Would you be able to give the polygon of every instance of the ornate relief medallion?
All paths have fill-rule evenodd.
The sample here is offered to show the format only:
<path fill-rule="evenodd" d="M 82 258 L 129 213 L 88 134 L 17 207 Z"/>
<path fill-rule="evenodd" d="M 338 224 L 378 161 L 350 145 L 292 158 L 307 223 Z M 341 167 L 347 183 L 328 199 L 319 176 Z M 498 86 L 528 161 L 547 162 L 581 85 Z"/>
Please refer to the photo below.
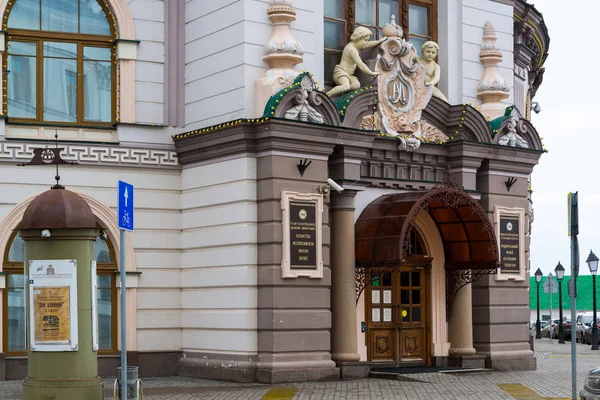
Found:
<path fill-rule="evenodd" d="M 417 353 L 418 351 L 418 338 L 415 336 L 407 336 L 409 337 L 405 337 L 405 352 L 411 354 Z"/>
<path fill-rule="evenodd" d="M 386 336 L 377 336 L 376 339 L 376 352 L 380 354 L 387 354 L 389 351 L 389 341 L 388 343 L 389 338 Z"/>

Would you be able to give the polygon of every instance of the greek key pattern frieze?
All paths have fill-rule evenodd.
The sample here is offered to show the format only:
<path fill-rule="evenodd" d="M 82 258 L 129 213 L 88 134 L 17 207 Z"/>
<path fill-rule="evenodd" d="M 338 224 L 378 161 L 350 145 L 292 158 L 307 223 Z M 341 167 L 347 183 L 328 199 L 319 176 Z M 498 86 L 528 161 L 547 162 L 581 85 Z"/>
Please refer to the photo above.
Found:
<path fill-rule="evenodd" d="M 67 161 L 77 162 L 83 164 L 109 164 L 125 166 L 147 166 L 178 167 L 178 160 L 176 152 L 167 150 L 147 149 L 116 147 L 93 146 L 79 145 L 67 145 L 59 143 L 59 146 L 65 148 L 61 154 L 63 159 Z M 42 144 L 0 142 L 0 162 L 18 162 L 31 159 L 34 148 L 44 147 Z M 54 147 L 49 144 L 48 147 Z"/>

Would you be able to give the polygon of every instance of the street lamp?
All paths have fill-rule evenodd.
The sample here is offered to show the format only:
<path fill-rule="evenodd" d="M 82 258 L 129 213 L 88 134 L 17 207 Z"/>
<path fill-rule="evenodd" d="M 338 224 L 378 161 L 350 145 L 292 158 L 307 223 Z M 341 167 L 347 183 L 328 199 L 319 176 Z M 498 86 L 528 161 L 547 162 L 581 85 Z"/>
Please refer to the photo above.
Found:
<path fill-rule="evenodd" d="M 541 339 L 541 332 L 540 311 L 540 285 L 543 275 L 542 271 L 538 268 L 534 275 L 535 275 L 535 278 L 537 286 L 537 311 L 536 332 L 536 339 Z"/>
<path fill-rule="evenodd" d="M 591 251 L 586 261 L 593 278 L 593 314 L 592 337 L 592 350 L 599 350 L 598 341 L 598 329 L 597 316 L 596 293 L 596 271 L 597 273 L 599 258 Z"/>
<path fill-rule="evenodd" d="M 563 315 L 562 291 L 562 282 L 564 275 L 565 270 L 559 261 L 558 265 L 555 267 L 555 271 L 559 286 L 559 343 L 565 343 L 564 338 Z M 571 340 L 573 340 L 572 335 L 573 337 L 573 332 L 571 332 Z"/>

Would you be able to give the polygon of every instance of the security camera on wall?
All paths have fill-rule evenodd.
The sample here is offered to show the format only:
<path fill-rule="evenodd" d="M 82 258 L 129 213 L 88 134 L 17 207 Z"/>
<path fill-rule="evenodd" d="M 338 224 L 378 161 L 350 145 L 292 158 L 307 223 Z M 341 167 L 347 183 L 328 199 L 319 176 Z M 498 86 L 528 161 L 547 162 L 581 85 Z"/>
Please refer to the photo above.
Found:
<path fill-rule="evenodd" d="M 335 190 L 338 192 L 340 192 L 344 191 L 344 188 L 335 182 L 333 179 L 329 178 L 328 178 L 327 182 L 329 186 L 330 186 Z"/>

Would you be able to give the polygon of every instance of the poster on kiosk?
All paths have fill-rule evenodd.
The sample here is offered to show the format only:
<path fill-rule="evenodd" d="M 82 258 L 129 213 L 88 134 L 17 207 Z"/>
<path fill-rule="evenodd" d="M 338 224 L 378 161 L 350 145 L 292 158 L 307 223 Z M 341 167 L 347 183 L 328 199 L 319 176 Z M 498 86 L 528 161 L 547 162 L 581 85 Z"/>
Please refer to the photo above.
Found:
<path fill-rule="evenodd" d="M 30 260 L 29 265 L 29 291 L 30 313 L 29 317 L 30 325 L 30 345 L 32 351 L 56 352 L 63 351 L 78 351 L 77 291 L 76 260 Z"/>

